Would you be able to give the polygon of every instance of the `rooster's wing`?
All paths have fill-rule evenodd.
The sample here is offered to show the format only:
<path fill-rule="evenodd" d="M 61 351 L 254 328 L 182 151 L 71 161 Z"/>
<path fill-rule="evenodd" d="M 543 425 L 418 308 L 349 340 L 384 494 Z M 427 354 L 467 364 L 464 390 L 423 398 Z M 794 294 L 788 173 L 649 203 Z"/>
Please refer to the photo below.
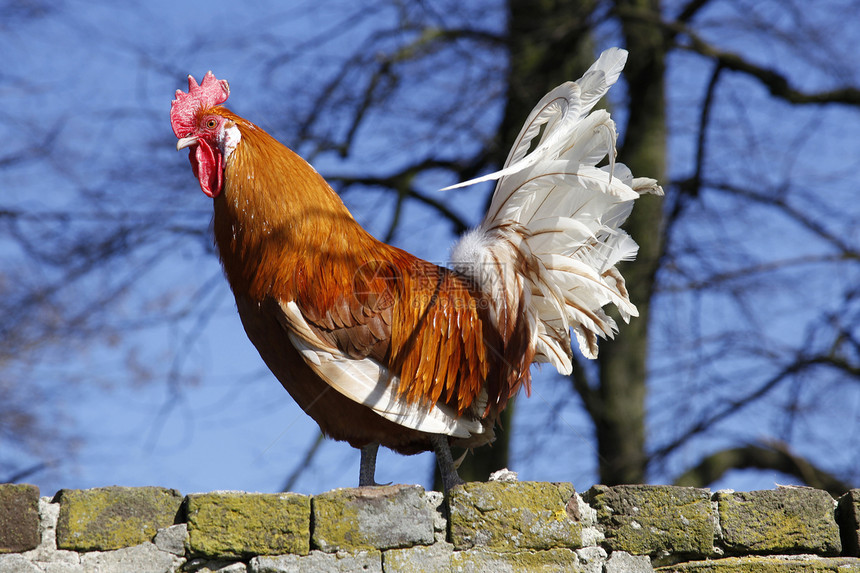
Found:
<path fill-rule="evenodd" d="M 279 300 L 282 324 L 287 330 L 290 340 L 317 375 L 342 394 L 370 408 L 385 418 L 412 429 L 463 438 L 485 432 L 485 426 L 479 419 L 486 409 L 487 395 L 484 385 L 493 365 L 488 355 L 495 336 L 481 312 L 481 301 L 467 282 L 452 272 L 397 250 L 382 263 L 378 260 L 353 266 L 350 273 L 318 265 L 304 272 L 315 288 L 300 290 L 294 300 Z"/>

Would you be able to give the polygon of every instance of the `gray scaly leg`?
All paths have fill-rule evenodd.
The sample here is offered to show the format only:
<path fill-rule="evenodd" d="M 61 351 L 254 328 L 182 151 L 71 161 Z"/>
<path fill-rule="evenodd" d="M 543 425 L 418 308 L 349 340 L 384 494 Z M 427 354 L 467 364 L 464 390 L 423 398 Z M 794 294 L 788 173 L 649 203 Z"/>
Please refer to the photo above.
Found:
<path fill-rule="evenodd" d="M 448 437 L 444 435 L 438 434 L 431 436 L 431 443 L 435 452 L 442 479 L 444 489 L 446 494 L 455 486 L 464 483 L 458 474 L 453 460 L 448 441 Z"/>
<path fill-rule="evenodd" d="M 380 485 L 375 482 L 375 473 L 376 461 L 379 445 L 379 443 L 373 442 L 361 448 L 359 487 Z"/>

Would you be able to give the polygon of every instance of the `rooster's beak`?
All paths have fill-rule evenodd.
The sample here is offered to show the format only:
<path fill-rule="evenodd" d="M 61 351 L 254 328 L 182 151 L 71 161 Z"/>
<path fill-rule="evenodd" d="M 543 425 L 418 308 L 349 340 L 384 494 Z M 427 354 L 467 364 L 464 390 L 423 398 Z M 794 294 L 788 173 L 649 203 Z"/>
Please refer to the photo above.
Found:
<path fill-rule="evenodd" d="M 198 136 L 187 136 L 189 137 L 180 138 L 177 143 L 176 148 L 178 150 L 180 150 L 190 146 L 198 143 Z"/>

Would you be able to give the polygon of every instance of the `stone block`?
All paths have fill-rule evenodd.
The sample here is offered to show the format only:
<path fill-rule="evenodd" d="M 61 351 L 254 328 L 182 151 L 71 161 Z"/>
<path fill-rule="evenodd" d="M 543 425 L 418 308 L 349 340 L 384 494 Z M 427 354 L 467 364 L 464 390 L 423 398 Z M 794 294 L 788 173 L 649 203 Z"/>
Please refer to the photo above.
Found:
<path fill-rule="evenodd" d="M 177 572 L 185 560 L 174 555 L 158 550 L 154 544 L 147 542 L 137 546 L 104 552 L 91 552 L 81 555 L 81 564 L 84 572 L 111 573 L 173 573 Z"/>
<path fill-rule="evenodd" d="M 182 569 L 183 573 L 247 573 L 247 566 L 244 562 L 229 560 L 217 560 L 195 559 L 188 562 Z"/>
<path fill-rule="evenodd" d="M 649 557 L 644 555 L 635 556 L 625 552 L 619 551 L 615 551 L 609 557 L 605 565 L 605 573 L 653 573 L 654 570 Z"/>
<path fill-rule="evenodd" d="M 425 495 L 434 513 L 434 521 L 433 525 L 436 541 L 443 541 L 447 540 L 447 518 L 448 510 L 443 492 L 430 491 L 426 491 Z"/>
<path fill-rule="evenodd" d="M 443 542 L 437 542 L 431 546 L 417 546 L 410 548 L 389 550 L 384 553 L 384 573 L 452 573 L 451 563 L 453 555 L 453 545 Z"/>
<path fill-rule="evenodd" d="M 288 553 L 307 554 L 310 549 L 310 497 L 292 493 L 270 494 L 257 494 L 238 492 L 214 492 L 202 494 L 192 494 L 187 497 L 188 550 L 193 554 L 211 557 L 249 557 L 257 555 L 276 555 Z"/>
<path fill-rule="evenodd" d="M 168 552 L 178 556 L 185 556 L 185 547 L 188 537 L 187 524 L 182 523 L 158 530 L 153 541 L 159 550 Z"/>
<path fill-rule="evenodd" d="M 845 557 L 822 557 L 807 555 L 801 556 L 760 556 L 732 557 L 711 560 L 686 562 L 657 568 L 655 571 L 659 573 L 855 573 L 860 572 L 860 559 Z"/>
<path fill-rule="evenodd" d="M 0 554 L 22 552 L 33 549 L 39 545 L 40 541 L 39 490 L 36 486 L 24 484 L 0 484 Z"/>
<path fill-rule="evenodd" d="M 7 554 L 9 555 L 0 554 L 0 573 L 42 573 L 42 570 L 23 556 L 16 554 Z"/>
<path fill-rule="evenodd" d="M 622 551 L 635 555 L 649 555 L 653 557 L 662 557 L 669 554 L 677 554 L 685 557 L 710 556 L 714 551 L 714 516 L 709 491 L 705 489 L 671 486 L 628 485 L 610 487 L 599 485 L 591 488 L 585 495 L 586 500 L 596 509 L 598 524 L 602 527 L 605 537 L 604 545 L 611 551 Z"/>
<path fill-rule="evenodd" d="M 579 568 L 583 573 L 606 573 L 604 568 L 607 563 L 607 553 L 605 549 L 599 546 L 589 546 L 574 550 L 578 558 Z M 624 573 L 640 573 L 637 571 L 624 571 Z"/>
<path fill-rule="evenodd" d="M 530 550 L 526 551 L 494 551 L 488 548 L 476 547 L 468 550 L 454 552 L 451 563 L 452 571 L 459 573 L 588 573 L 588 570 L 583 567 L 574 551 L 566 548 L 558 548 L 541 551 Z"/>
<path fill-rule="evenodd" d="M 524 549 L 581 548 L 582 525 L 579 520 L 573 485 L 566 483 L 523 482 L 471 482 L 455 488 L 450 495 L 450 536 L 455 548 L 459 550 L 479 546 L 484 546 L 499 550 L 515 551 Z"/>
<path fill-rule="evenodd" d="M 420 486 L 408 485 L 391 485 L 375 487 L 338 489 L 314 496 L 312 504 L 313 508 L 314 524 L 312 540 L 315 547 L 327 552 L 398 548 L 432 544 L 434 539 L 435 506 Z"/>
<path fill-rule="evenodd" d="M 843 552 L 848 555 L 856 556 L 860 556 L 860 489 L 853 489 L 839 498 L 837 516 L 841 532 L 841 538 L 843 546 Z"/>
<path fill-rule="evenodd" d="M 268 557 L 255 557 L 250 560 L 247 573 L 382 573 L 382 553 L 377 550 L 366 551 L 327 553 L 319 551 L 312 551 L 307 556 L 289 555 L 284 555 Z"/>
<path fill-rule="evenodd" d="M 157 487 L 145 487 L 135 488 L 114 486 L 85 490 L 64 489 L 58 492 L 54 499 L 60 506 L 57 528 L 57 548 L 81 551 L 106 551 L 134 546 L 151 541 L 159 528 L 164 528 L 173 524 L 183 499 L 176 490 Z"/>
<path fill-rule="evenodd" d="M 735 554 L 762 553 L 778 554 L 783 553 L 811 553 L 821 555 L 838 555 L 841 550 L 840 532 L 835 519 L 835 501 L 827 492 L 810 488 L 779 488 L 781 489 L 744 492 L 718 492 L 714 497 L 717 503 L 723 542 L 727 551 Z"/>

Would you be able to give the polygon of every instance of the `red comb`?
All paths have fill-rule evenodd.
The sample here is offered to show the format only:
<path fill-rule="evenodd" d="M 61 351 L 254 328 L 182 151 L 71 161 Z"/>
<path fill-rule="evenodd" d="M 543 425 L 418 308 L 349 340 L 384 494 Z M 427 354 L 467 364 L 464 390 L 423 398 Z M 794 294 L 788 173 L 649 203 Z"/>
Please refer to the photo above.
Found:
<path fill-rule="evenodd" d="M 217 80 L 210 70 L 204 77 L 200 85 L 190 74 L 188 78 L 189 86 L 188 94 L 177 89 L 176 98 L 172 103 L 170 115 L 172 128 L 177 138 L 185 137 L 194 130 L 197 110 L 218 105 L 226 101 L 229 95 L 229 83 L 225 80 Z"/>

